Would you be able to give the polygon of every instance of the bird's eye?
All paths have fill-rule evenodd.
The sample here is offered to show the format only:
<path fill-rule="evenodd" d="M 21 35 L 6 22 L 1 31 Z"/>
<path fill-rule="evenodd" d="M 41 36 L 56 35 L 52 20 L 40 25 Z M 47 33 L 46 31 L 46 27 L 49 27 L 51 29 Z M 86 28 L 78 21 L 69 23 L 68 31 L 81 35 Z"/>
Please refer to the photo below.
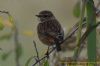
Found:
<path fill-rule="evenodd" d="M 50 17 L 50 15 L 46 14 L 47 15 L 43 15 L 43 17 Z"/>
<path fill-rule="evenodd" d="M 44 15 L 44 17 L 48 17 L 48 15 Z"/>

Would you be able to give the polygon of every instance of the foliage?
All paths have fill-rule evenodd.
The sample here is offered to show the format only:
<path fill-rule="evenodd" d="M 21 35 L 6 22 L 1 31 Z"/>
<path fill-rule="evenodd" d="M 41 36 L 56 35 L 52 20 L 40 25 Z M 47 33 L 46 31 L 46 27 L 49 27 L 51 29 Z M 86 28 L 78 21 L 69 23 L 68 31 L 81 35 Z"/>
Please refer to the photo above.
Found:
<path fill-rule="evenodd" d="M 49 63 L 47 59 L 46 61 L 45 61 L 43 66 L 49 66 Z"/>
<path fill-rule="evenodd" d="M 6 53 L 4 53 L 1 55 L 1 59 L 4 61 L 9 57 L 12 52 L 10 51 Z"/>
<path fill-rule="evenodd" d="M 79 52 L 81 52 L 82 47 L 81 47 L 82 43 L 81 43 L 81 39 L 85 37 L 85 38 L 88 37 L 87 43 L 88 43 L 88 46 L 87 49 L 88 49 L 88 59 L 89 59 L 89 62 L 93 61 L 92 62 L 95 62 L 96 59 L 96 30 L 94 30 L 95 28 L 92 28 L 96 24 L 96 25 L 98 25 L 96 24 L 96 13 L 94 9 L 94 3 L 93 0 L 89 0 L 89 1 L 85 0 L 82 1 L 83 6 L 81 7 L 82 9 L 81 9 L 81 15 L 80 16 L 81 17 L 81 21 L 79 23 L 80 24 L 79 27 L 79 29 L 81 24 L 81 26 L 84 16 L 85 13 L 84 12 L 85 12 L 85 5 L 87 10 L 88 10 L 86 11 L 87 13 L 86 14 L 87 16 L 86 17 L 87 18 L 87 29 L 86 32 L 82 35 L 82 38 L 80 38 L 81 36 L 79 36 L 79 35 L 77 36 L 79 39 L 77 40 L 77 43 L 78 44 L 75 53 L 74 53 L 74 60 L 77 61 L 77 59 L 79 55 Z M 81 30 L 79 30 L 80 32 L 79 33 L 81 32 Z M 86 36 L 86 34 L 89 34 Z M 92 50 L 93 52 L 91 52 Z M 83 14 L 83 15 L 82 14 Z M 93 31 L 92 31 L 93 30 Z M 91 31 L 91 32 L 90 31 Z M 84 40 L 83 41 L 84 41 Z"/>
<path fill-rule="evenodd" d="M 80 1 L 78 1 L 75 5 L 73 11 L 73 15 L 78 18 L 80 17 L 80 9 L 81 11 L 80 6 Z"/>
<path fill-rule="evenodd" d="M 15 58 L 16 66 L 20 66 L 19 61 L 20 56 L 21 58 L 22 52 L 22 47 L 20 43 L 19 44 L 18 35 L 18 30 L 14 22 L 14 20 L 10 13 L 5 11 L 0 11 L 2 13 L 6 14 L 8 17 L 8 23 L 4 26 L 10 25 L 11 32 L 8 33 L 1 36 L 0 39 L 0 40 L 9 39 L 12 37 L 14 37 L 15 49 L 14 53 L 15 51 Z M 2 60 L 6 60 L 9 56 L 11 53 L 12 52 L 7 52 L 9 53 L 3 53 L 2 57 L 1 55 L 2 59 Z M 2 30 L 4 28 L 3 21 L 0 16 L 0 30 Z M 14 34 L 13 35 L 13 33 L 14 33 Z"/>

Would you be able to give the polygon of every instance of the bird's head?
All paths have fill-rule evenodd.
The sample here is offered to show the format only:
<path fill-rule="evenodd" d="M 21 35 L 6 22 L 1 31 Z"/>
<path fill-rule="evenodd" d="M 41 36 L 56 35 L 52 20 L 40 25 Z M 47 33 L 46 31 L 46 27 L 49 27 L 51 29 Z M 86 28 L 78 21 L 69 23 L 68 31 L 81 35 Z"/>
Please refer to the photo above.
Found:
<path fill-rule="evenodd" d="M 45 11 L 41 11 L 38 15 L 36 15 L 41 21 L 45 20 L 44 21 L 49 19 L 54 18 L 54 16 L 52 12 L 47 10 L 43 10 Z"/>

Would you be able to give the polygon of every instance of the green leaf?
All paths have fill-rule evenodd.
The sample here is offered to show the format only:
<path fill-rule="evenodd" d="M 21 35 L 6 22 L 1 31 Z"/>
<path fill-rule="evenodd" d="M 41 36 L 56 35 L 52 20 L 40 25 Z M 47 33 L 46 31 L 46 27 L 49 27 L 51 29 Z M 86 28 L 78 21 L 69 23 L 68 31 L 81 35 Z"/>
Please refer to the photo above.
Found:
<path fill-rule="evenodd" d="M 16 54 L 18 58 L 20 58 L 22 54 L 22 47 L 20 43 L 18 44 L 17 45 L 16 50 Z"/>
<path fill-rule="evenodd" d="M 3 23 L 3 20 L 1 16 L 0 19 L 0 30 L 3 30 L 4 26 Z"/>
<path fill-rule="evenodd" d="M 80 1 L 78 1 L 75 5 L 73 11 L 73 15 L 78 18 L 80 17 Z"/>
<path fill-rule="evenodd" d="M 96 52 L 96 48 L 97 50 L 96 45 L 96 39 L 97 41 L 96 36 L 96 29 L 95 29 L 88 35 L 87 40 L 87 48 L 88 62 L 92 63 L 90 62 L 96 62 L 96 55 L 97 57 Z M 86 15 L 87 18 L 87 28 L 89 29 L 91 26 L 96 25 L 96 17 L 94 8 L 95 4 L 94 5 L 94 0 L 89 0 L 89 2 L 86 2 L 86 8 L 87 12 L 86 10 L 87 14 L 86 12 L 87 16 Z M 93 64 L 95 65 L 89 65 L 92 66 L 96 66 L 96 63 Z M 91 53 L 91 51 L 92 51 L 92 52 Z"/>
<path fill-rule="evenodd" d="M 45 61 L 43 66 L 49 66 L 48 60 Z"/>
<path fill-rule="evenodd" d="M 10 52 L 4 53 L 1 55 L 1 59 L 4 61 L 10 56 L 11 52 L 12 51 L 8 51 Z"/>
<path fill-rule="evenodd" d="M 25 64 L 25 66 L 28 66 L 31 61 L 33 58 L 33 56 L 31 56 L 27 61 Z"/>
<path fill-rule="evenodd" d="M 10 33 L 6 33 L 8 34 L 5 34 L 1 36 L 0 35 L 0 40 L 5 40 L 3 39 L 7 40 L 11 38 L 12 36 L 12 34 Z"/>

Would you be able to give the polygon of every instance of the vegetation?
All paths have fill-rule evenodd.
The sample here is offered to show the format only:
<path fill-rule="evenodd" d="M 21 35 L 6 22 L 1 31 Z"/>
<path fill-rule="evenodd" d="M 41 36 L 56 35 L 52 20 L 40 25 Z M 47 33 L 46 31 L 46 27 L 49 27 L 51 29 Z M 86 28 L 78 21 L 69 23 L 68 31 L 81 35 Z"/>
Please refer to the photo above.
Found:
<path fill-rule="evenodd" d="M 66 63 L 70 65 L 68 66 L 73 66 L 73 63 L 76 66 L 77 66 L 78 62 L 82 63 L 80 62 L 82 61 L 91 66 L 96 66 L 98 61 L 96 60 L 98 60 L 97 56 L 99 56 L 100 59 L 100 55 L 96 55 L 98 54 L 97 53 L 96 49 L 97 51 L 96 44 L 97 46 L 96 39 L 97 41 L 96 36 L 96 28 L 100 23 L 100 22 L 97 22 L 96 17 L 100 14 L 100 10 L 94 5 L 94 1 L 92 0 L 78 0 L 74 8 L 73 9 L 73 14 L 76 18 L 80 19 L 79 20 L 70 30 L 65 37 L 64 41 L 61 42 L 61 46 L 62 48 L 64 44 L 65 48 L 66 48 L 66 46 L 65 45 L 67 44 L 67 49 L 68 47 L 68 40 L 69 42 L 71 37 L 71 41 L 76 33 L 77 33 L 77 36 L 75 36 L 74 45 L 76 45 L 72 47 L 72 50 L 74 50 L 74 53 L 72 57 L 68 57 L 63 60 L 58 56 L 54 54 L 58 53 L 59 54 L 58 52 L 55 52 L 55 47 L 50 49 L 48 53 L 48 55 L 52 56 L 54 61 L 55 60 L 57 61 L 56 64 L 59 64 L 54 66 L 58 66 L 60 63 L 60 66 L 63 66 L 67 64 L 63 62 L 68 62 Z M 19 41 L 19 34 L 18 29 L 13 17 L 12 16 L 8 11 L 0 11 L 0 14 L 3 14 L 7 16 L 7 22 L 4 23 L 4 18 L 6 17 L 0 16 L 0 31 L 3 31 L 6 26 L 8 26 L 10 30 L 6 33 L 2 35 L 0 35 L 0 41 L 5 40 L 10 40 L 12 37 L 14 40 L 13 39 L 14 43 L 14 47 L 15 45 L 14 52 L 13 50 L 6 52 L 8 53 L 2 52 L 2 53 L 1 57 L 2 61 L 8 60 L 7 59 L 13 51 L 14 54 L 15 56 L 14 60 L 15 59 L 16 66 L 21 66 L 20 61 L 19 61 L 22 55 L 23 51 L 22 51 L 23 49 L 20 42 Z M 50 66 L 50 61 L 47 60 L 49 59 L 47 55 L 45 55 L 41 58 L 40 58 L 38 50 L 38 46 L 37 48 L 36 43 L 34 40 L 33 42 L 36 53 L 36 56 L 34 56 L 32 55 L 27 61 L 26 59 L 26 63 L 25 66 L 29 66 L 29 63 L 33 60 L 35 60 L 35 62 L 32 62 L 32 66 L 37 66 L 35 65 L 42 66 Z M 81 58 L 81 61 L 80 58 L 79 58 L 81 51 L 82 51 L 84 47 L 84 43 L 87 39 L 87 57 L 89 58 Z M 83 34 L 82 32 L 83 27 L 84 28 L 85 25 L 86 30 Z M 100 1 L 99 3 L 98 1 L 97 5 L 99 6 Z M 0 50 L 3 50 L 1 47 Z M 64 50 L 66 51 L 68 49 Z M 53 62 L 52 60 L 52 65 L 53 63 Z"/>

